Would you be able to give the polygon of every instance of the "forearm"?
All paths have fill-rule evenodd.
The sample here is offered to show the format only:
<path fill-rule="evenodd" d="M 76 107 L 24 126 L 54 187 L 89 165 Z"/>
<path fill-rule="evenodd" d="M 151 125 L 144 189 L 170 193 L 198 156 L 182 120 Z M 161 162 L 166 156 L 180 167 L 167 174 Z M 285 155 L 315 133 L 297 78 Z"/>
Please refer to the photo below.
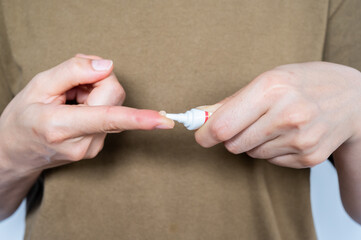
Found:
<path fill-rule="evenodd" d="M 6 164 L 5 165 L 3 157 L 0 161 L 0 221 L 10 216 L 18 207 L 27 194 L 29 190 L 39 176 L 41 172 L 34 172 L 27 174 L 18 172 L 13 170 Z"/>
<path fill-rule="evenodd" d="M 333 157 L 334 155 L 335 165 L 338 173 L 340 189 L 341 196 L 343 204 L 345 209 L 352 218 L 356 221 L 361 224 L 361 162 L 361 139 L 357 140 L 358 141 L 347 142 L 334 152 Z"/>

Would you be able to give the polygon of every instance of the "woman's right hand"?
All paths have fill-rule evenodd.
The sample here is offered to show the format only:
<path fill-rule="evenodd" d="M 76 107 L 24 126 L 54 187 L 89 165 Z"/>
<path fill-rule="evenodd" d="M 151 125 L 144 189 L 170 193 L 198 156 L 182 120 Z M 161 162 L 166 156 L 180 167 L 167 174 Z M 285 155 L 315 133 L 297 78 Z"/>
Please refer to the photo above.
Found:
<path fill-rule="evenodd" d="M 149 130 L 156 128 L 168 129 L 174 127 L 174 122 L 160 115 L 157 111 L 149 110 L 141 110 L 120 106 L 124 102 L 125 92 L 112 72 L 113 66 L 112 61 L 93 56 L 79 54 L 76 56 L 47 71 L 37 74 L 29 83 L 10 103 L 6 108 L 0 118 L 0 170 L 4 173 L 20 176 L 25 176 L 32 173 L 39 172 L 44 169 L 83 159 L 95 157 L 102 148 L 106 133 L 113 132 L 120 132 L 124 130 L 140 129 Z M 65 104 L 69 100 L 76 101 L 76 105 Z"/>

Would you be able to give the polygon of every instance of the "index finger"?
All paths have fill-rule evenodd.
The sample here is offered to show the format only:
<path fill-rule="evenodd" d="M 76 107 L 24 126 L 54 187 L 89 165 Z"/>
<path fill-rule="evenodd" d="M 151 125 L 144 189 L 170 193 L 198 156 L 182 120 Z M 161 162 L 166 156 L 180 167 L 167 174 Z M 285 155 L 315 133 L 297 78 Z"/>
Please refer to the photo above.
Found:
<path fill-rule="evenodd" d="M 175 122 L 161 115 L 157 111 L 144 109 L 138 109 L 120 106 L 93 106 L 71 105 L 64 105 L 52 114 L 52 121 L 55 126 L 55 130 L 61 131 L 63 139 L 67 139 L 86 135 L 99 133 L 118 132 L 126 130 L 151 130 L 156 128 L 165 129 L 173 128 Z"/>
<path fill-rule="evenodd" d="M 39 82 L 38 86 L 40 86 L 40 91 L 48 95 L 53 96 L 60 95 L 71 89 L 80 85 L 91 84 L 95 83 L 109 76 L 113 69 L 113 62 L 110 60 L 98 58 L 82 57 L 83 55 L 78 55 L 50 69 L 38 74 L 36 78 L 37 82 Z"/>
<path fill-rule="evenodd" d="M 246 128 L 255 122 L 268 110 L 269 104 L 261 99 L 260 94 L 257 94 L 257 86 L 248 85 L 227 101 L 214 112 L 207 122 L 195 133 L 196 140 L 202 147 L 211 147 L 221 142 L 227 141 Z"/>

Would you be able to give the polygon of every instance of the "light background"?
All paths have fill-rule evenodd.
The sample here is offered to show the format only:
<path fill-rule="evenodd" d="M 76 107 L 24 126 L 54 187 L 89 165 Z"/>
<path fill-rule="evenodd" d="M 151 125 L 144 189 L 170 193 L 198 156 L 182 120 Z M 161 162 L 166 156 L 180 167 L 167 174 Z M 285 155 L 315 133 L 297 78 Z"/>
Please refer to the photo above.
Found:
<path fill-rule="evenodd" d="M 338 240 L 342 239 L 347 240 L 361 240 L 361 226 L 356 223 L 347 215 L 342 206 L 338 188 L 338 183 L 336 171 L 329 161 L 325 161 L 325 162 L 315 167 L 311 171 L 311 200 L 314 219 L 317 234 L 319 240 Z M 24 234 L 25 212 L 25 200 L 16 212 L 9 218 L 1 222 L 0 223 L 0 239 L 13 240 L 18 240 L 22 239 Z"/>

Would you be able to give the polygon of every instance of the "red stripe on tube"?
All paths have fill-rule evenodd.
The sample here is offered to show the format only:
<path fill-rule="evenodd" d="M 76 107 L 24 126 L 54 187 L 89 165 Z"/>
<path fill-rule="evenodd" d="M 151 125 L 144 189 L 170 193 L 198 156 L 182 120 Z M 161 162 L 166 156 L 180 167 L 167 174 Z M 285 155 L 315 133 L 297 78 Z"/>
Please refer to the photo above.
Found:
<path fill-rule="evenodd" d="M 205 119 L 204 123 L 206 123 L 209 118 L 209 112 L 205 111 Z"/>

